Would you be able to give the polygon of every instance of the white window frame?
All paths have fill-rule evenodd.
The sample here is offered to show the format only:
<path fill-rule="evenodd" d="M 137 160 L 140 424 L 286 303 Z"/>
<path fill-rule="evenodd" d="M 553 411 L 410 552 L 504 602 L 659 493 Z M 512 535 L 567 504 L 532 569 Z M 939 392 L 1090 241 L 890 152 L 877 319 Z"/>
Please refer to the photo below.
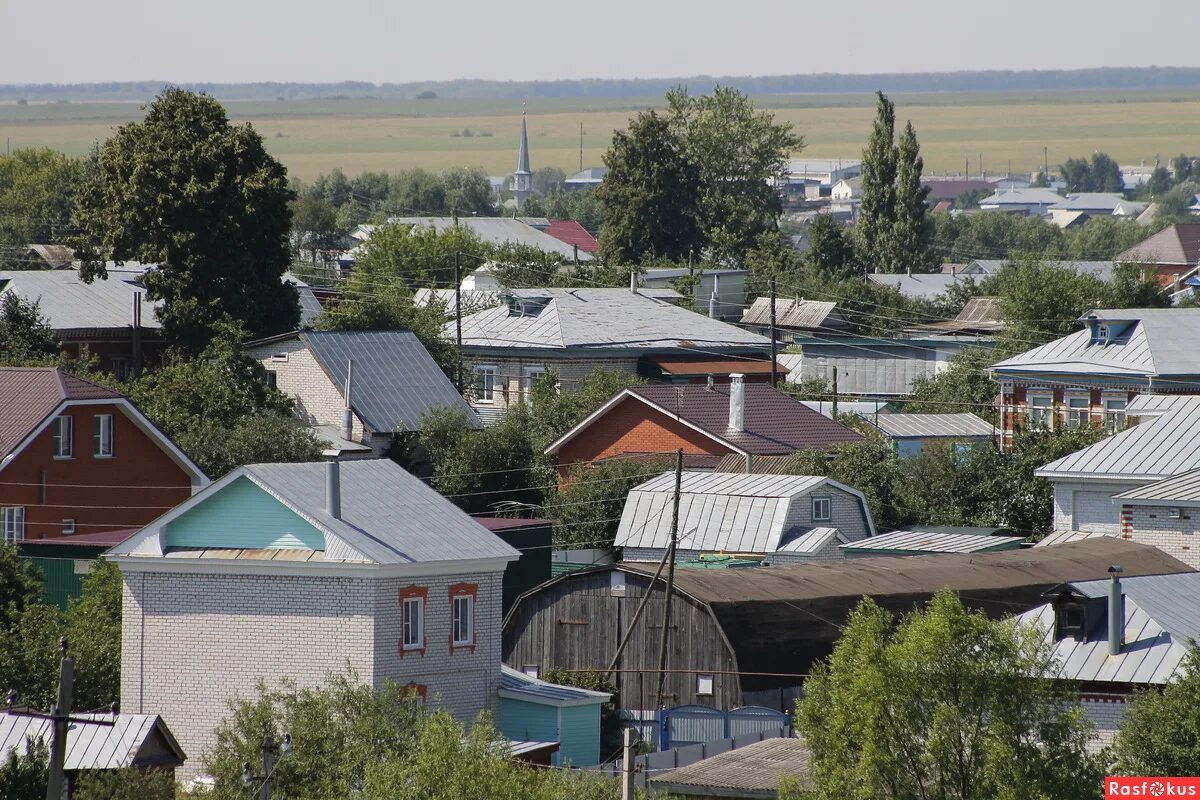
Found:
<path fill-rule="evenodd" d="M 115 422 L 113 414 L 96 414 L 94 418 L 93 443 L 93 457 L 105 459 L 114 457 L 114 428 Z M 107 433 L 107 441 L 104 440 Z"/>
<path fill-rule="evenodd" d="M 466 646 L 474 644 L 474 596 L 465 593 L 454 595 L 451 600 L 452 610 L 452 645 L 457 646 Z M 460 602 L 465 603 L 465 616 L 460 616 Z M 460 636 L 460 627 L 465 625 L 464 635 Z"/>
<path fill-rule="evenodd" d="M 1066 400 L 1066 419 L 1068 428 L 1078 428 L 1090 424 L 1091 418 L 1091 400 L 1090 396 L 1080 394 L 1076 395 L 1067 395 Z M 1085 404 L 1081 407 L 1071 405 L 1081 401 Z"/>
<path fill-rule="evenodd" d="M 697 685 L 696 692 L 697 696 L 713 696 L 715 693 L 715 674 L 697 674 Z"/>
<path fill-rule="evenodd" d="M 73 519 L 64 519 L 62 522 L 62 531 L 63 535 L 72 535 L 76 533 L 76 521 Z"/>
<path fill-rule="evenodd" d="M 496 385 L 498 376 L 498 371 L 496 365 L 475 365 L 472 370 L 473 378 L 472 384 L 475 402 L 491 404 L 495 402 Z M 485 377 L 491 381 L 484 382 Z"/>
<path fill-rule="evenodd" d="M 425 640 L 424 621 L 424 612 L 425 602 L 423 597 L 410 597 L 403 600 L 401 606 L 401 645 L 403 650 L 408 651 L 423 649 Z M 410 642 L 410 633 L 415 634 Z M 413 624 L 414 620 L 410 615 L 415 615 L 415 625 Z"/>
<path fill-rule="evenodd" d="M 825 495 L 811 497 L 811 504 L 810 509 L 812 522 L 827 522 L 832 521 L 832 497 Z M 824 505 L 826 511 L 822 515 L 818 510 L 820 505 Z"/>
<path fill-rule="evenodd" d="M 1102 398 L 1105 430 L 1112 433 L 1118 432 L 1128 427 L 1127 420 L 1127 411 L 1128 399 L 1124 396 L 1108 396 Z M 1115 402 L 1121 404 L 1120 409 L 1110 409 L 1110 404 Z"/>
<path fill-rule="evenodd" d="M 270 389 L 278 390 L 278 373 L 274 370 L 264 370 L 264 384 Z"/>
<path fill-rule="evenodd" d="M 1025 411 L 1026 427 L 1031 431 L 1054 431 L 1054 397 L 1052 393 L 1032 393 L 1027 395 Z M 1045 401 L 1046 405 L 1041 405 L 1038 401 Z"/>
<path fill-rule="evenodd" d="M 4 544 L 15 544 L 25 539 L 25 506 L 10 506 L 0 509 L 0 528 L 2 530 Z"/>
<path fill-rule="evenodd" d="M 522 369 L 522 377 L 521 381 L 522 395 L 526 398 L 530 398 L 535 385 L 549 371 L 543 364 L 538 366 L 527 366 Z"/>
<path fill-rule="evenodd" d="M 60 460 L 73 458 L 73 416 L 63 413 L 52 422 L 53 457 Z"/>

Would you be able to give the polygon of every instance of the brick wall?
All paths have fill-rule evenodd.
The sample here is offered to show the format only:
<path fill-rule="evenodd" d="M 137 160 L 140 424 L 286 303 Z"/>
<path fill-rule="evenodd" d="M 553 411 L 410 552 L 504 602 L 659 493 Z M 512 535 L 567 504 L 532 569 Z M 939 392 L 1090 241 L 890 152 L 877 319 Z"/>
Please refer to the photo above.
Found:
<path fill-rule="evenodd" d="M 277 388 L 295 401 L 295 415 L 307 425 L 330 425 L 340 429 L 344 404 L 341 389 L 333 383 L 312 354 L 298 338 L 286 341 L 257 346 L 246 351 L 248 356 L 260 362 L 264 368 L 275 373 Z M 355 442 L 370 443 L 364 432 L 362 421 L 354 414 L 352 438 Z"/>
<path fill-rule="evenodd" d="M 1111 696 L 1095 695 L 1081 697 L 1080 704 L 1087 718 L 1092 722 L 1102 739 L 1110 739 L 1112 734 L 1118 730 L 1125 714 L 1127 707 L 1124 697 L 1116 695 Z"/>
<path fill-rule="evenodd" d="M 1179 518 L 1171 518 L 1172 506 L 1123 506 L 1121 533 L 1123 538 L 1154 546 L 1196 569 L 1200 569 L 1200 543 L 1197 539 L 1197 528 L 1200 523 L 1200 509 L 1190 508 L 1178 508 Z"/>
<path fill-rule="evenodd" d="M 1069 425 L 1067 397 L 1078 397 L 1086 393 L 1089 401 L 1088 422 L 1099 427 L 1105 424 L 1103 399 L 1113 397 L 1125 397 L 1128 402 L 1138 395 L 1138 391 L 1104 390 L 1085 386 L 1061 387 L 1056 388 L 1027 385 L 1017 385 L 1009 391 L 1004 392 L 1001 397 L 1002 406 L 1001 427 L 1003 436 L 1010 441 L 1015 431 L 1026 429 L 1026 415 L 1029 394 L 1052 395 L 1054 412 L 1053 428 L 1057 429 Z"/>
<path fill-rule="evenodd" d="M 1120 532 L 1120 505 L 1110 499 L 1114 496 L 1145 484 L 1137 482 L 1097 482 L 1053 480 L 1053 530 L 1058 531 L 1080 530 L 1115 535 Z"/>

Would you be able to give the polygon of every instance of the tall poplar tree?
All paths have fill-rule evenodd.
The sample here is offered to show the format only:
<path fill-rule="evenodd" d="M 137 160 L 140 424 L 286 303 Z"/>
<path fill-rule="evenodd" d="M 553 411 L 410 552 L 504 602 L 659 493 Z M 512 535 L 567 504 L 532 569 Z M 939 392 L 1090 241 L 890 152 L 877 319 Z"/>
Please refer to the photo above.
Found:
<path fill-rule="evenodd" d="M 886 261 L 896 208 L 896 182 L 898 162 L 898 152 L 894 143 L 895 105 L 879 90 L 876 118 L 863 155 L 862 174 L 862 196 L 855 230 L 860 257 L 870 272 L 877 268 L 887 270 Z"/>
<path fill-rule="evenodd" d="M 895 208 L 895 214 L 890 237 L 888 237 L 889 257 L 883 266 L 890 272 L 925 272 L 932 266 L 933 260 L 930 249 L 933 233 L 933 228 L 926 199 L 930 191 L 929 186 L 922 186 L 923 159 L 920 155 L 919 143 L 911 122 L 907 122 L 899 140 Z"/>

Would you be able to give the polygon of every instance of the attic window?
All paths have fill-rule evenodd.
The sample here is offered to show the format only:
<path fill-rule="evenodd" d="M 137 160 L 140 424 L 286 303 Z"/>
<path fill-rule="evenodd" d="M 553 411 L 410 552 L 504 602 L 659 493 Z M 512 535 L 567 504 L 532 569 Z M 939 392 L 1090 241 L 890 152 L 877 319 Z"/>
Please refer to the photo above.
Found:
<path fill-rule="evenodd" d="M 1086 627 L 1086 610 L 1082 604 L 1071 601 L 1064 601 L 1055 606 L 1055 639 L 1060 640 L 1068 638 L 1084 639 Z"/>
<path fill-rule="evenodd" d="M 271 356 L 270 360 L 274 362 L 288 362 L 288 353 L 276 353 Z"/>
<path fill-rule="evenodd" d="M 1110 327 L 1104 323 L 1097 326 L 1097 331 L 1096 336 L 1097 340 L 1106 343 L 1110 340 Z"/>
<path fill-rule="evenodd" d="M 509 317 L 537 317 L 550 302 L 552 298 L 546 297 L 527 297 L 509 296 L 505 298 Z"/>

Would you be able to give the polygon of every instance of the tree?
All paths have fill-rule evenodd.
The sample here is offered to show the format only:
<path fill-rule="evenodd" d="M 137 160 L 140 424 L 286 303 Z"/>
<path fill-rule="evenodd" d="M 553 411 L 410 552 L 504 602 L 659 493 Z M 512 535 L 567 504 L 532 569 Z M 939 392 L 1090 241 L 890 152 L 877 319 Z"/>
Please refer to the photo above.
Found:
<path fill-rule="evenodd" d="M 673 469 L 673 457 L 648 457 L 644 459 L 609 459 L 575 466 L 562 480 L 561 486 L 551 489 L 543 507 L 543 513 L 556 520 L 554 542 L 557 547 L 608 547 L 612 546 L 629 492 L 636 486 L 665 471 Z"/>
<path fill-rule="evenodd" d="M 532 179 L 533 190 L 537 196 L 542 197 L 561 191 L 567 176 L 563 170 L 555 167 L 543 167 L 533 172 Z"/>
<path fill-rule="evenodd" d="M 1050 186 L 1049 178 L 1044 171 L 1039 170 L 1034 177 L 1030 184 L 1030 188 L 1049 188 Z"/>
<path fill-rule="evenodd" d="M 856 259 L 853 239 L 844 226 L 828 214 L 818 214 L 809 227 L 808 234 L 810 248 L 806 256 L 809 262 L 822 273 L 846 277 L 863 274 L 862 264 Z"/>
<path fill-rule="evenodd" d="M 1145 195 L 1154 198 L 1158 197 L 1168 191 L 1174 186 L 1175 182 L 1171 175 L 1165 167 L 1157 166 L 1152 172 L 1144 187 Z"/>
<path fill-rule="evenodd" d="M 831 657 L 817 666 L 805 685 L 805 697 L 797 703 L 796 723 L 812 752 L 810 774 L 813 798 L 876 800 L 943 797 L 965 800 L 1036 798 L 1076 799 L 1098 798 L 1103 771 L 1099 758 L 1086 750 L 1091 728 L 1063 682 L 1029 678 L 1050 673 L 1054 658 L 1033 632 L 967 609 L 949 589 L 936 595 L 927 608 L 907 614 L 894 629 L 892 615 L 867 598 L 852 614 Z"/>
<path fill-rule="evenodd" d="M 1124 184 L 1119 167 L 1115 161 L 1105 153 L 1098 151 L 1092 155 L 1090 164 L 1086 158 L 1077 159 L 1069 158 L 1059 167 L 1068 192 L 1095 192 L 1116 193 L 1123 192 Z"/>
<path fill-rule="evenodd" d="M 42 739 L 27 738 L 23 745 L 23 753 L 15 747 L 3 755 L 3 759 L 0 763 L 0 796 L 8 800 L 44 800 L 48 781 L 48 765 L 49 759 L 48 748 Z"/>
<path fill-rule="evenodd" d="M 1186 658 L 1176 676 L 1163 688 L 1152 687 L 1135 694 L 1125 713 L 1112 749 L 1114 775 L 1196 775 L 1200 769 L 1200 653 L 1192 642 Z"/>
<path fill-rule="evenodd" d="M 49 323 L 41 313 L 39 300 L 27 300 L 14 292 L 9 292 L 0 297 L 0 358 L 5 364 L 16 365 L 25 362 L 51 359 L 60 352 L 60 343 Z"/>
<path fill-rule="evenodd" d="M 120 569 L 114 563 L 98 558 L 92 565 L 91 572 L 84 578 L 81 595 L 70 603 L 65 615 L 63 630 L 70 643 L 70 652 L 76 661 L 75 694 L 75 707 L 84 709 L 105 707 L 119 699 L 121 658 L 122 589 L 123 581 Z"/>
<path fill-rule="evenodd" d="M 540 452 L 582 420 L 598 409 L 626 388 L 645 383 L 643 379 L 629 372 L 597 368 L 585 376 L 578 384 L 569 387 L 563 392 L 557 372 L 547 372 L 533 387 L 531 402 L 531 415 L 535 449 Z"/>
<path fill-rule="evenodd" d="M 80 274 L 87 280 L 107 277 L 101 256 L 156 265 L 143 278 L 149 298 L 164 302 L 158 313 L 166 339 L 190 354 L 202 351 L 217 325 L 226 315 L 242 323 L 252 336 L 259 337 L 294 329 L 300 320 L 296 289 L 280 280 L 289 265 L 290 195 L 283 166 L 267 154 L 261 136 L 249 125 L 231 125 L 222 106 L 209 96 L 170 87 L 147 107 L 144 121 L 126 124 L 98 150 L 96 169 L 79 188 L 78 219 L 95 251 Z"/>
<path fill-rule="evenodd" d="M 899 155 L 894 142 L 895 112 L 894 105 L 882 92 L 878 90 L 876 117 L 863 154 L 862 167 L 862 196 L 855 230 L 860 260 L 870 268 L 884 268 L 890 249 L 888 240 L 891 235 L 896 213 L 896 183 Z"/>
<path fill-rule="evenodd" d="M 427 225 L 386 224 L 377 228 L 362 246 L 362 252 L 355 264 L 355 273 L 362 275 L 364 282 L 398 279 L 403 281 L 410 290 L 430 285 L 453 288 L 456 274 L 456 260 L 464 277 L 487 260 L 492 252 L 471 229 L 464 225 L 454 225 L 440 229 Z"/>
<path fill-rule="evenodd" d="M 989 348 L 966 348 L 955 355 L 948 363 L 945 369 L 932 375 L 921 375 L 914 378 L 910 402 L 906 403 L 905 410 L 912 413 L 973 413 L 989 422 L 995 422 L 995 413 L 993 408 L 999 393 L 999 387 L 987 371 L 991 364 L 1003 359 L 1000 354 Z"/>
<path fill-rule="evenodd" d="M 1123 219 L 1118 217 L 1106 216 L 1092 219 L 1078 229 L 1068 232 L 1067 237 L 1067 254 L 1069 258 L 1083 261 L 1106 260 L 1112 259 L 1125 250 L 1141 242 L 1154 232 L 1152 228 L 1142 225 L 1131 219 Z"/>
<path fill-rule="evenodd" d="M 29 560 L 20 558 L 16 546 L 8 544 L 0 544 L 0 632 L 11 629 L 26 608 L 39 601 L 43 587 L 41 575 Z"/>
<path fill-rule="evenodd" d="M 594 234 L 601 230 L 603 222 L 603 207 L 594 188 L 577 189 L 569 191 L 559 188 L 541 197 L 533 197 L 527 200 L 522 212 L 530 216 L 541 216 L 553 219 L 569 219 L 577 221 L 581 226 Z"/>
<path fill-rule="evenodd" d="M 1157 212 L 1155 218 L 1156 222 L 1161 221 L 1165 224 L 1192 220 L 1190 208 L 1195 201 L 1195 196 L 1200 190 L 1200 183 L 1193 178 L 1177 185 L 1157 199 Z"/>
<path fill-rule="evenodd" d="M 710 259 L 718 263 L 739 262 L 761 233 L 775 230 L 782 208 L 780 196 L 772 181 L 782 175 L 788 155 L 803 148 L 803 139 L 794 133 L 791 123 L 776 123 L 773 113 L 757 110 L 747 95 L 735 89 L 717 86 L 710 95 L 692 97 L 680 86 L 666 95 L 668 121 L 685 144 L 691 160 L 699 171 L 700 189 L 699 210 L 704 238 L 711 250 Z"/>
<path fill-rule="evenodd" d="M 904 510 L 896 505 L 894 494 L 901 472 L 901 465 L 890 442 L 877 431 L 872 428 L 863 430 L 864 438 L 860 441 L 841 444 L 834 448 L 832 457 L 824 450 L 809 450 L 798 453 L 787 470 L 795 475 L 824 475 L 856 488 L 863 493 L 875 521 L 880 530 L 890 530 L 898 526 L 904 518 Z"/>
<path fill-rule="evenodd" d="M 71 800 L 174 800 L 176 796 L 176 786 L 171 772 L 157 769 L 142 770 L 133 766 L 120 769 L 107 770 L 81 771 L 72 788 Z"/>
<path fill-rule="evenodd" d="M 635 265 L 650 256 L 679 261 L 702 249 L 704 241 L 700 215 L 700 171 L 690 155 L 684 137 L 667 119 L 651 111 L 639 113 L 626 130 L 615 132 L 611 146 L 603 158 L 609 171 L 595 195 L 602 208 L 601 254 L 606 261 Z"/>
<path fill-rule="evenodd" d="M 453 167 L 442 172 L 440 178 L 445 191 L 447 211 L 465 216 L 477 215 L 486 216 L 494 213 L 493 193 L 487 173 L 477 167 Z"/>
<path fill-rule="evenodd" d="M 921 183 L 923 164 L 918 141 L 911 122 L 907 122 L 897 147 L 897 172 L 895 202 L 895 217 L 887 241 L 892 252 L 886 263 L 896 272 L 927 272 L 938 262 L 930 250 L 933 230 L 926 199 L 931 189 Z"/>
<path fill-rule="evenodd" d="M 297 256 L 303 252 L 309 253 L 312 263 L 316 264 L 320 253 L 336 249 L 341 233 L 339 229 L 336 209 L 323 197 L 297 196 L 291 203 L 292 234 L 291 241 Z"/>
<path fill-rule="evenodd" d="M 40 269 L 45 266 L 41 262 L 26 255 L 28 245 L 35 243 L 47 244 L 64 243 L 71 230 L 75 190 L 83 175 L 83 163 L 50 148 L 20 148 L 7 155 L 0 155 L 0 269 Z"/>
<path fill-rule="evenodd" d="M 1191 159 L 1183 153 L 1171 160 L 1171 168 L 1174 179 L 1178 182 L 1182 182 L 1190 179 L 1194 177 L 1195 167 Z"/>

